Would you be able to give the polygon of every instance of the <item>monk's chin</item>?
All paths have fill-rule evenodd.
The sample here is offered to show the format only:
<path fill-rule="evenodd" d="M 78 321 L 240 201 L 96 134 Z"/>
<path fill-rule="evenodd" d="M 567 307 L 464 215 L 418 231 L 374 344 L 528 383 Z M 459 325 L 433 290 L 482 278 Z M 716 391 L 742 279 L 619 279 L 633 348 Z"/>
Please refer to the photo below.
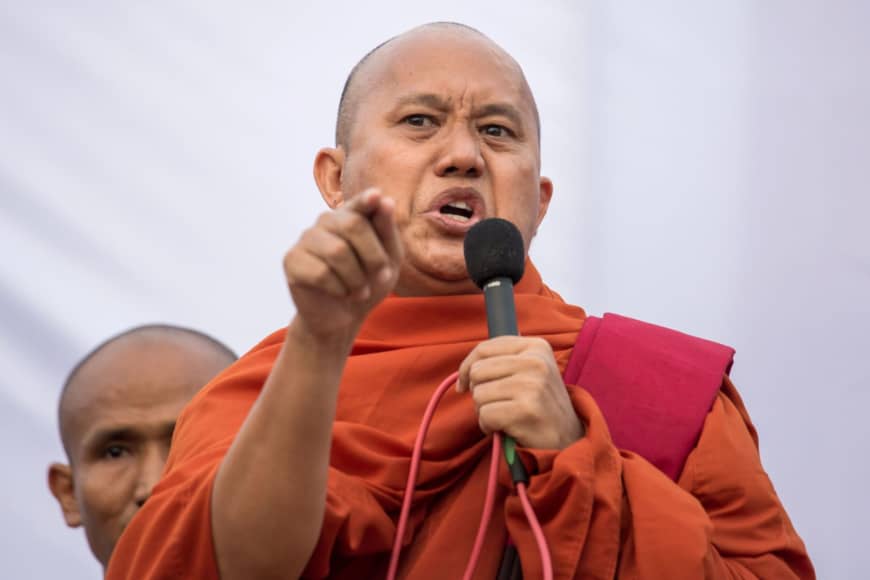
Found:
<path fill-rule="evenodd" d="M 396 289 L 396 294 L 410 296 L 445 295 L 476 293 L 480 291 L 469 278 L 466 269 L 463 258 L 460 263 L 455 260 L 445 261 L 422 261 L 418 264 L 413 260 L 407 260 Z"/>

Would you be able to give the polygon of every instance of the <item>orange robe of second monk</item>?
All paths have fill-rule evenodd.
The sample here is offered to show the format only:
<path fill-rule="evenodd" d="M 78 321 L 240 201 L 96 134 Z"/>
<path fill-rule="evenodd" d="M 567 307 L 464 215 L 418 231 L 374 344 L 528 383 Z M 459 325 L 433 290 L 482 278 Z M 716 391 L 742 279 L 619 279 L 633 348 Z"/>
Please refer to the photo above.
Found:
<path fill-rule="evenodd" d="M 760 463 L 754 430 L 734 388 L 726 379 L 679 481 L 674 483 L 641 457 L 615 448 L 596 404 L 581 387 L 568 387 L 575 410 L 588 426 L 586 436 L 563 451 L 522 449 L 521 456 L 533 475 L 528 492 L 550 547 L 556 578 L 811 578 L 814 570 Z M 434 389 L 488 333 L 482 295 L 414 298 L 389 297 L 371 313 L 359 335 L 342 378 L 334 427 L 326 511 L 321 537 L 304 573 L 305 578 L 384 578 L 413 443 L 423 411 Z M 123 535 L 109 564 L 108 579 L 217 579 L 209 511 L 214 475 L 268 375 L 284 339 L 284 330 L 268 337 L 206 387 L 181 414 L 164 477 Z M 400 570 L 400 578 L 461 578 L 473 543 L 485 492 L 490 442 L 479 430 L 471 397 L 450 390 L 441 402 L 427 438 Z M 585 316 L 581 309 L 568 305 L 545 286 L 531 264 L 515 292 L 519 327 L 525 336 L 540 336 L 550 343 L 563 369 Z M 505 468 L 501 468 L 498 501 L 475 578 L 494 579 L 508 532 L 519 549 L 526 579 L 540 578 L 540 564 L 536 546 Z"/>

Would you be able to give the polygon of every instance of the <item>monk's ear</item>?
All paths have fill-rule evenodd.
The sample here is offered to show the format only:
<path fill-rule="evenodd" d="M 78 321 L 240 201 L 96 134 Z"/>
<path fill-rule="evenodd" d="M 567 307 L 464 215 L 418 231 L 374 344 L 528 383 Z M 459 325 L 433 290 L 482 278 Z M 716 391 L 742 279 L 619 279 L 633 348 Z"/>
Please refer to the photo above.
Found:
<path fill-rule="evenodd" d="M 536 220 L 534 234 L 537 234 L 537 230 L 546 215 L 551 199 L 553 191 L 553 183 L 549 178 L 542 176 L 539 183 L 539 205 Z"/>
<path fill-rule="evenodd" d="M 50 465 L 48 472 L 48 484 L 50 489 L 60 506 L 65 520 L 68 526 L 73 527 L 78 527 L 82 525 L 80 510 L 75 497 L 75 492 L 73 475 L 70 466 L 58 463 L 54 463 Z"/>
<path fill-rule="evenodd" d="M 346 156 L 343 148 L 341 146 L 334 148 L 324 148 L 318 151 L 314 163 L 314 177 L 321 194 L 328 206 L 333 209 L 341 205 L 344 201 L 341 184 L 341 179 Z"/>

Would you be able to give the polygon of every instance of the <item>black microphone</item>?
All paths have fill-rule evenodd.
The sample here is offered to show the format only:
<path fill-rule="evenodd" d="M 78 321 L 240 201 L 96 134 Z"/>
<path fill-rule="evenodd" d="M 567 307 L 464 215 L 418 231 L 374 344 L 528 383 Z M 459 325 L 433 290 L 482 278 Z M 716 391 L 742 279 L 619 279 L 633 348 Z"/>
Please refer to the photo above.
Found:
<path fill-rule="evenodd" d="M 464 241 L 464 252 L 467 270 L 470 277 L 484 292 L 487 314 L 487 321 L 490 338 L 505 335 L 518 335 L 513 293 L 513 285 L 523 277 L 525 256 L 523 239 L 519 231 L 513 223 L 499 218 L 491 218 L 480 221 L 468 231 Z"/>
<path fill-rule="evenodd" d="M 522 236 L 516 226 L 509 221 L 498 218 L 489 218 L 475 224 L 467 233 L 464 242 L 464 252 L 467 270 L 472 280 L 483 290 L 485 299 L 488 329 L 490 338 L 506 335 L 519 336 L 517 324 L 513 292 L 513 285 L 520 280 L 524 272 L 525 254 Z M 514 440 L 508 436 L 504 436 L 504 451 L 514 482 L 528 483 L 528 475 L 516 454 Z"/>
<path fill-rule="evenodd" d="M 467 270 L 471 279 L 484 291 L 489 337 L 519 334 L 517 324 L 513 292 L 513 286 L 523 277 L 525 260 L 524 244 L 521 234 L 513 223 L 499 218 L 490 218 L 478 222 L 467 233 L 464 242 L 464 252 Z M 504 549 L 497 576 L 498 580 L 522 579 L 521 565 L 516 547 L 510 542 Z M 528 475 L 515 450 L 515 441 L 510 437 L 504 436 L 504 455 L 514 482 L 528 484 Z"/>

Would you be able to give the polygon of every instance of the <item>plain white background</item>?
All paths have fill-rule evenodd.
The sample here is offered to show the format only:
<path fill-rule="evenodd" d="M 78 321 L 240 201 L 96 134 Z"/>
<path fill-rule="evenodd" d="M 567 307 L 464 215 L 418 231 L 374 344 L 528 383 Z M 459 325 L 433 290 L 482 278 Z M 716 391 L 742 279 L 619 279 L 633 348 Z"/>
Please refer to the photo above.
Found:
<path fill-rule="evenodd" d="M 868 517 L 867 349 L 870 320 L 870 236 L 863 225 L 870 213 L 870 77 L 870 4 L 856 1 L 602 2 L 441 2 L 437 7 L 396 2 L 283 3 L 179 2 L 127 3 L 0 0 L 0 441 L 4 470 L 0 508 L 0 577 L 93 579 L 99 575 L 80 530 L 67 530 L 45 484 L 46 465 L 63 457 L 56 432 L 55 403 L 65 375 L 78 358 L 104 337 L 135 324 L 165 320 L 209 331 L 242 353 L 293 315 L 280 269 L 281 255 L 323 208 L 310 174 L 314 152 L 331 141 L 339 90 L 349 69 L 367 50 L 388 37 L 429 20 L 456 20 L 478 27 L 510 51 L 525 68 L 542 115 L 544 172 L 557 184 L 553 204 L 531 254 L 551 286 L 592 313 L 619 312 L 731 344 L 737 349 L 734 377 L 760 432 L 764 462 L 823 578 L 860 578 L 870 566 L 863 525 Z"/>

